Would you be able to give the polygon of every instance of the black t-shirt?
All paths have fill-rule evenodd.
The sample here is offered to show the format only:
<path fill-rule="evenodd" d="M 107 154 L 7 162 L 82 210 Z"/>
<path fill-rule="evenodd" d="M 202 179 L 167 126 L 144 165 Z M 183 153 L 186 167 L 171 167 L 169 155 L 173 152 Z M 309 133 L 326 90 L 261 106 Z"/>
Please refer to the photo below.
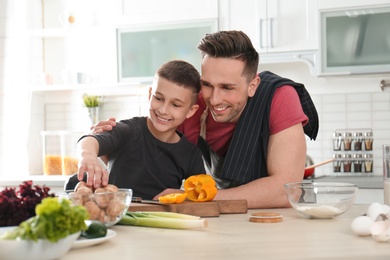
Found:
<path fill-rule="evenodd" d="M 151 133 L 147 127 L 147 117 L 136 117 L 128 120 L 121 120 L 112 131 L 102 133 L 97 135 L 92 135 L 99 141 L 99 156 L 108 154 L 109 158 L 108 168 L 109 174 L 109 183 L 113 184 L 121 188 L 131 188 L 133 191 L 133 196 L 141 197 L 143 199 L 153 199 L 153 197 L 167 188 L 180 188 L 183 180 L 192 175 L 205 173 L 204 166 L 201 153 L 197 147 L 191 143 L 180 133 L 180 141 L 176 143 L 165 143 L 155 138 Z"/>

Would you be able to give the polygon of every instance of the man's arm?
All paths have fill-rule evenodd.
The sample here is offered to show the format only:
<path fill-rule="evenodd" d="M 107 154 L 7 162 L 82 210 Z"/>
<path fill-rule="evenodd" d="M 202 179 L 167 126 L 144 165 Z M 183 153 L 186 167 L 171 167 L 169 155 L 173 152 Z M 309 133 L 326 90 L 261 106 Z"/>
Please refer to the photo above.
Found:
<path fill-rule="evenodd" d="M 306 142 L 303 130 L 303 125 L 299 123 L 284 130 L 270 136 L 268 146 L 268 150 L 267 165 L 269 177 L 258 179 L 241 186 L 233 188 L 218 191 L 215 199 L 225 200 L 228 199 L 244 199 L 248 201 L 248 208 L 267 208 L 290 207 L 284 188 L 284 183 L 303 181 L 306 156 Z"/>
<path fill-rule="evenodd" d="M 88 136 L 81 139 L 77 144 L 76 149 L 79 160 L 78 167 L 78 177 L 79 181 L 83 180 L 84 174 L 86 171 L 87 175 L 87 186 L 93 186 L 96 188 L 108 185 L 108 172 L 98 160 L 97 157 L 99 149 L 99 143 L 94 137 Z"/>

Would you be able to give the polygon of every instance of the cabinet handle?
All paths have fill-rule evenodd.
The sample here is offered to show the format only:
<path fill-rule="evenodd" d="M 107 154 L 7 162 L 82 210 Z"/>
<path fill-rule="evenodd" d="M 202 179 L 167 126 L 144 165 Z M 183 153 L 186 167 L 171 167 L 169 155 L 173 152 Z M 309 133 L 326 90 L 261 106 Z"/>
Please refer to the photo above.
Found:
<path fill-rule="evenodd" d="M 382 80 L 380 82 L 380 87 L 382 91 L 384 91 L 386 87 L 390 87 L 390 81 Z"/>
<path fill-rule="evenodd" d="M 269 47 L 271 48 L 275 47 L 273 45 L 273 18 L 270 18 L 269 21 Z"/>
<path fill-rule="evenodd" d="M 259 36 L 260 44 L 260 48 L 262 49 L 264 48 L 263 43 L 263 36 L 262 38 L 263 34 L 263 29 L 262 31 L 263 23 L 263 19 L 260 19 L 260 24 L 259 22 L 260 28 L 259 32 L 260 32 Z"/>

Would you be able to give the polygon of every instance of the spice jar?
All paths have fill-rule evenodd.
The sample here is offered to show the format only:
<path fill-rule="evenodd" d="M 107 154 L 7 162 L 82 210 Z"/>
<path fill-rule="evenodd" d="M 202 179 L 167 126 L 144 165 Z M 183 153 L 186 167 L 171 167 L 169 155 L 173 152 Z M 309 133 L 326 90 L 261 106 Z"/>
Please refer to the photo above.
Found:
<path fill-rule="evenodd" d="M 364 138 L 365 150 L 367 151 L 371 151 L 373 148 L 373 133 L 371 132 L 365 132 L 364 134 Z"/>
<path fill-rule="evenodd" d="M 344 150 L 346 151 L 350 151 L 351 149 L 352 138 L 352 134 L 350 132 L 347 132 L 343 133 L 343 142 Z"/>
<path fill-rule="evenodd" d="M 341 158 L 342 160 L 341 154 L 334 154 L 333 157 L 335 160 L 333 162 L 333 171 L 336 172 L 341 172 L 341 162 L 342 164 Z"/>
<path fill-rule="evenodd" d="M 354 172 L 362 172 L 362 154 L 353 154 L 353 162 Z"/>
<path fill-rule="evenodd" d="M 344 154 L 343 157 L 343 171 L 346 172 L 351 172 L 352 161 L 351 157 L 352 158 L 351 154 Z"/>
<path fill-rule="evenodd" d="M 360 132 L 355 132 L 357 133 L 353 133 L 353 146 L 355 151 L 359 151 L 363 149 L 362 148 L 363 134 Z"/>
<path fill-rule="evenodd" d="M 365 154 L 363 155 L 364 161 L 364 171 L 367 173 L 371 173 L 373 170 L 373 155 L 371 154 Z"/>
<path fill-rule="evenodd" d="M 342 136 L 341 133 L 337 132 L 336 131 L 333 135 L 333 150 L 336 151 L 340 151 L 341 147 Z"/>

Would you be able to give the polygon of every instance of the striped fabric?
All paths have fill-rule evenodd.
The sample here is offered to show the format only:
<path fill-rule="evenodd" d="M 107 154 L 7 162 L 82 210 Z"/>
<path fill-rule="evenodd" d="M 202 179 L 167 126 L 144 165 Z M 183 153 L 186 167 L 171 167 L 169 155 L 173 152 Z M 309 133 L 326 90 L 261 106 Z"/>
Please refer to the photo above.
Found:
<path fill-rule="evenodd" d="M 259 178 L 268 176 L 266 164 L 269 130 L 269 124 L 270 108 L 273 95 L 276 89 L 281 86 L 286 85 L 292 86 L 296 89 L 300 99 L 303 110 L 309 119 L 309 122 L 305 125 L 304 130 L 305 134 L 314 140 L 317 137 L 319 125 L 318 114 L 310 96 L 303 84 L 297 83 L 285 78 L 283 78 L 268 71 L 260 72 L 261 83 L 255 95 L 249 99 L 247 104 L 239 120 L 227 153 L 222 169 L 222 173 L 216 173 L 223 179 L 228 179 L 234 182 L 243 184 Z"/>

